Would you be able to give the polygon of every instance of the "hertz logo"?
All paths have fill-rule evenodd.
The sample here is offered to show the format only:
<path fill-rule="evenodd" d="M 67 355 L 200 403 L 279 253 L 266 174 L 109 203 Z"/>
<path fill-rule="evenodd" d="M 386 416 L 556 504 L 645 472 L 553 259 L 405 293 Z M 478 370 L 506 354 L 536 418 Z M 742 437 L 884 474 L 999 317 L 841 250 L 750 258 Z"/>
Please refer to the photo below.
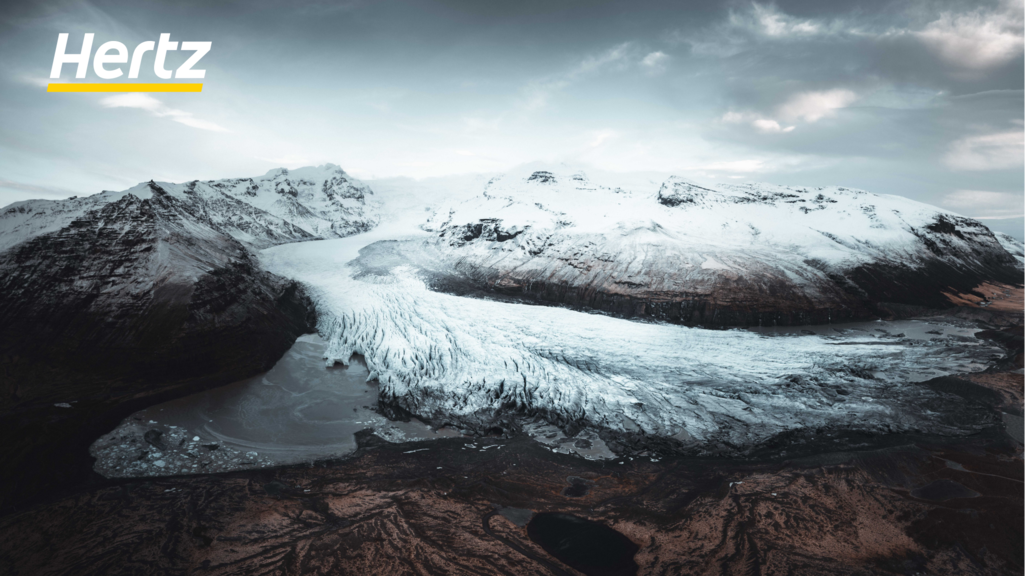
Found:
<path fill-rule="evenodd" d="M 127 47 L 123 43 L 115 41 L 106 42 L 92 55 L 93 33 L 84 34 L 81 52 L 77 54 L 67 54 L 68 33 L 60 33 L 58 39 L 50 75 L 51 79 L 59 79 L 64 64 L 77 65 L 76 79 L 85 78 L 89 61 L 92 57 L 94 74 L 103 80 L 112 80 L 124 76 L 122 65 L 129 63 Z M 201 92 L 203 83 L 121 83 L 105 82 L 101 83 L 48 83 L 47 92 Z M 170 34 L 160 34 L 159 42 L 147 41 L 141 43 L 133 49 L 127 78 L 137 79 L 147 53 L 155 51 L 153 62 L 153 70 L 157 77 L 167 80 L 172 79 L 172 72 L 164 68 L 167 52 L 178 50 L 179 42 L 170 42 Z M 210 51 L 212 42 L 181 42 L 181 50 L 194 52 L 191 56 L 173 72 L 173 79 L 204 79 L 206 71 L 192 68 Z"/>

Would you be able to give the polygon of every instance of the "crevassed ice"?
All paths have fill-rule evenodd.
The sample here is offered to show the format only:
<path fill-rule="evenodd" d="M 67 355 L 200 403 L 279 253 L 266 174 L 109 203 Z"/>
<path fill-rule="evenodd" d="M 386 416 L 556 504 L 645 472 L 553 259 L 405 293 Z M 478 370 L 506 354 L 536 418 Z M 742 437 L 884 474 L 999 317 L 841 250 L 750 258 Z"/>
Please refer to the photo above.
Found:
<path fill-rule="evenodd" d="M 826 337 L 817 335 L 774 337 L 741 330 L 717 331 L 632 321 L 562 309 L 458 297 L 429 291 L 413 269 L 401 265 L 382 275 L 357 274 L 339 255 L 352 256 L 367 239 L 351 238 L 279 246 L 263 251 L 263 264 L 270 270 L 307 284 L 320 312 L 320 332 L 329 340 L 328 361 L 347 362 L 352 353 L 362 353 L 383 397 L 425 417 L 476 420 L 510 407 L 529 413 L 554 414 L 564 421 L 578 420 L 615 430 L 636 431 L 669 436 L 685 431 L 698 441 L 720 439 L 748 445 L 790 429 L 828 425 L 912 430 L 930 426 L 930 411 L 909 409 L 935 394 L 912 383 L 932 376 L 979 369 L 978 360 L 998 351 L 980 343 L 880 340 L 865 331 L 851 336 Z"/>

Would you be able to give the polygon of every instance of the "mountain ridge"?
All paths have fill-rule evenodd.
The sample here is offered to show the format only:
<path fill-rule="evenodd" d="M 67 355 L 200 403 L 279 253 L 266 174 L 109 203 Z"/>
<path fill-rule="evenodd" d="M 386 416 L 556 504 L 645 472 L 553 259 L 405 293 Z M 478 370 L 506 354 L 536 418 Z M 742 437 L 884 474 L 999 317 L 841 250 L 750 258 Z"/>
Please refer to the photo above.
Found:
<path fill-rule="evenodd" d="M 971 291 L 986 279 L 1014 286 L 1021 283 L 1021 244 L 1004 235 L 995 235 L 978 221 L 904 198 L 841 187 L 800 188 L 762 184 L 699 186 L 676 176 L 668 178 L 658 187 L 607 186 L 578 171 L 557 172 L 550 169 L 496 176 L 471 198 L 438 207 L 421 226 L 432 238 L 387 249 L 422 269 L 433 287 L 456 293 L 482 293 L 694 325 L 756 325 L 820 323 L 891 315 L 881 304 L 920 309 L 953 306 L 946 294 Z M 374 267 L 372 249 L 362 260 Z"/>
<path fill-rule="evenodd" d="M 220 226 L 231 236 L 256 249 L 287 242 L 341 237 L 371 229 L 378 223 L 366 206 L 366 197 L 374 194 L 370 188 L 334 164 L 291 171 L 282 167 L 255 178 L 237 178 L 179 183 L 148 181 L 119 192 L 105 191 L 89 196 L 57 200 L 30 200 L 11 203 L 0 212 L 0 251 L 41 234 L 56 231 L 87 212 L 130 194 L 146 201 L 155 193 L 169 195 L 189 202 L 213 224 Z"/>

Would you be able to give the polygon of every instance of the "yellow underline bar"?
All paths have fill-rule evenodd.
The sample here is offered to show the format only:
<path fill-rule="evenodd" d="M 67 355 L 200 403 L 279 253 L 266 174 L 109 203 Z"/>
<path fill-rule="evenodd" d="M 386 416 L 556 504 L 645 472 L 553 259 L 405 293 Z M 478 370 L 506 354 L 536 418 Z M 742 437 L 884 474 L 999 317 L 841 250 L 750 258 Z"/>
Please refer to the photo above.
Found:
<path fill-rule="evenodd" d="M 202 92 L 203 83 L 48 83 L 47 92 Z"/>

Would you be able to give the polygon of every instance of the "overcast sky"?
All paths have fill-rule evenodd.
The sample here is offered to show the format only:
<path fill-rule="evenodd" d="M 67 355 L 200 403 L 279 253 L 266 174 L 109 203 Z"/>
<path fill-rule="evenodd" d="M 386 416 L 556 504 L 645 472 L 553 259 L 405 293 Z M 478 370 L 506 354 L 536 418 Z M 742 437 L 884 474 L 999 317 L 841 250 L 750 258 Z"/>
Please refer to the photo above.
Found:
<path fill-rule="evenodd" d="M 0 16 L 0 205 L 32 197 L 56 198 L 127 187 L 149 179 L 176 181 L 259 175 L 270 169 L 333 162 L 365 180 L 401 175 L 418 178 L 468 172 L 496 172 L 529 161 L 565 161 L 612 171 L 658 171 L 709 181 L 759 181 L 805 185 L 835 184 L 907 196 L 975 217 L 1020 219 L 990 222 L 995 227 L 1013 226 L 1020 238 L 1023 210 L 1023 2 L 882 1 L 686 2 L 505 1 L 311 2 L 246 2 L 5 2 Z M 69 52 L 79 50 L 84 32 L 96 33 L 94 48 L 111 39 L 133 46 L 170 32 L 172 41 L 213 41 L 212 49 L 198 67 L 207 70 L 202 94 L 53 94 L 44 92 L 60 32 L 70 33 Z M 140 79 L 155 81 L 150 54 Z M 62 79 L 74 80 L 74 67 L 66 64 Z M 171 52 L 169 69 L 185 58 Z M 98 81 L 91 68 L 85 81 Z"/>

